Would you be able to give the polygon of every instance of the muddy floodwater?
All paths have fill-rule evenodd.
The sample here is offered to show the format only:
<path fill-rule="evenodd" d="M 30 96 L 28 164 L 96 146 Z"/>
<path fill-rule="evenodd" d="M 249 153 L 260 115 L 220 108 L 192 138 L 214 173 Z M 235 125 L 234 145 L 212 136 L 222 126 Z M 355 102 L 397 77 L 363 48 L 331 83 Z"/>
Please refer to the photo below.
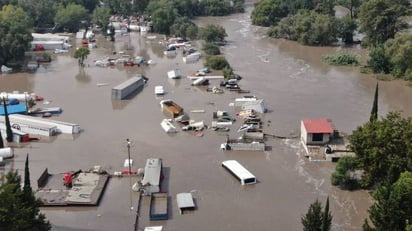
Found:
<path fill-rule="evenodd" d="M 178 67 L 186 77 L 203 67 L 204 58 L 193 64 L 183 64 L 181 52 L 175 57 L 163 56 L 164 45 L 160 43 L 162 35 L 131 33 L 130 36 L 117 36 L 115 44 L 99 39 L 96 48 L 92 49 L 83 70 L 79 69 L 77 61 L 68 54 L 55 55 L 52 64 L 41 66 L 37 73 L 11 74 L 0 74 L 0 90 L 35 92 L 51 104 L 45 105 L 38 103 L 40 107 L 62 106 L 63 113 L 53 119 L 80 124 L 83 130 L 78 136 L 60 135 L 27 144 L 16 145 L 14 160 L 9 161 L 4 171 L 13 168 L 23 172 L 26 153 L 30 154 L 30 169 L 32 186 L 36 190 L 38 177 L 46 167 L 51 174 L 81 169 L 86 170 L 98 164 L 110 173 L 123 170 L 123 163 L 127 156 L 127 138 L 131 140 L 131 157 L 134 161 L 133 170 L 143 167 L 147 158 L 163 158 L 165 178 L 161 189 L 170 195 L 169 211 L 171 217 L 166 221 L 149 222 L 149 206 L 147 198 L 142 201 L 138 223 L 140 231 L 146 226 L 163 225 L 165 230 L 194 230 L 198 231 L 221 230 L 249 231 L 254 230 L 302 230 L 300 217 L 307 212 L 308 205 L 318 199 L 323 202 L 330 196 L 330 209 L 333 215 L 333 230 L 360 230 L 371 202 L 367 191 L 346 192 L 331 186 L 330 175 L 334 168 L 332 163 L 311 163 L 304 156 L 304 151 L 298 138 L 282 139 L 268 139 L 269 150 L 264 152 L 223 152 L 219 148 L 226 135 L 206 129 L 200 138 L 191 133 L 181 131 L 173 135 L 166 134 L 160 126 L 163 116 L 159 103 L 161 99 L 173 99 L 196 121 L 202 120 L 210 126 L 212 111 L 225 110 L 234 115 L 235 111 L 229 104 L 240 94 L 227 91 L 222 95 L 206 92 L 204 88 L 193 87 L 190 80 L 184 77 L 179 80 L 168 79 L 166 72 Z M 265 101 L 269 110 L 264 116 L 264 129 L 266 133 L 292 137 L 299 134 L 300 120 L 304 118 L 330 118 L 337 130 L 347 133 L 369 120 L 376 80 L 373 76 L 360 74 L 357 67 L 335 67 L 322 63 L 320 57 L 324 54 L 332 53 L 341 48 L 306 47 L 290 41 L 268 39 L 262 29 L 251 25 L 249 16 L 252 9 L 250 4 L 245 13 L 216 18 L 203 18 L 196 21 L 200 26 L 215 22 L 226 29 L 229 43 L 222 50 L 234 70 L 243 77 L 239 85 Z M 112 177 L 109 182 L 99 205 L 95 207 L 75 207 L 41 208 L 53 225 L 53 230 L 109 230 L 129 231 L 134 229 L 138 194 L 130 189 L 136 179 Z M 412 90 L 400 81 L 380 82 L 379 103 L 379 116 L 383 116 L 390 111 L 401 111 L 404 116 L 412 116 Z M 150 79 L 145 88 L 130 100 L 111 101 L 111 88 L 136 74 L 142 73 Z M 153 60 L 156 64 L 139 67 L 95 67 L 94 61 L 111 55 L 112 51 L 123 51 L 127 54 L 143 56 L 147 60 Z M 258 184 L 243 187 L 221 167 L 221 161 L 234 158 L 247 167 L 258 179 Z M 176 193 L 192 191 L 197 207 L 195 211 L 180 216 L 176 202 Z M 167 94 L 160 98 L 154 95 L 155 85 L 163 85 Z M 231 138 L 237 137 L 240 123 L 236 122 L 229 133 Z M 218 85 L 218 80 L 212 80 L 210 85 Z M 201 109 L 206 113 L 189 113 Z M 352 52 L 362 52 L 355 47 Z M 73 44 L 81 43 L 74 39 Z"/>

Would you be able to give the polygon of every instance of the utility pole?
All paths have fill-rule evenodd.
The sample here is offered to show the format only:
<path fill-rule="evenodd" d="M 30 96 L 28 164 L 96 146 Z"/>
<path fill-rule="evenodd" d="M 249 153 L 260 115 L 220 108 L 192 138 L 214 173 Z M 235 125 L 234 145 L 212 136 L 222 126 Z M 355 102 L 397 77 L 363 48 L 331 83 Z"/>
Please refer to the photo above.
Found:
<path fill-rule="evenodd" d="M 127 137 L 126 141 L 127 141 L 128 157 L 128 167 L 129 171 L 128 173 L 130 176 L 131 172 L 131 166 L 130 151 L 130 145 L 131 143 L 129 139 Z"/>

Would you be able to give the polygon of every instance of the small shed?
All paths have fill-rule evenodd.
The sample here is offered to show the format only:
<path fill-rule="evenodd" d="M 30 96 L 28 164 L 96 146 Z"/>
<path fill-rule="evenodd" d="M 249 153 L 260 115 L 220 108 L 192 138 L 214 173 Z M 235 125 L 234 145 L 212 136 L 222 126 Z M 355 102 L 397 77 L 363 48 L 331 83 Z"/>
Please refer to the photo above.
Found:
<path fill-rule="evenodd" d="M 241 110 L 254 110 L 254 111 L 259 113 L 263 113 L 267 112 L 267 108 L 266 107 L 263 99 L 260 99 L 252 101 L 247 101 L 242 104 L 241 106 Z"/>
<path fill-rule="evenodd" d="M 325 144 L 329 142 L 333 134 L 334 130 L 331 121 L 327 119 L 321 118 L 317 119 L 305 119 L 301 120 L 301 138 L 304 144 L 309 145 L 321 145 Z"/>
<path fill-rule="evenodd" d="M 194 210 L 195 208 L 195 206 L 193 198 L 191 193 L 180 193 L 176 195 L 177 203 L 178 207 L 180 211 L 180 214 L 183 214 L 184 210 Z"/>

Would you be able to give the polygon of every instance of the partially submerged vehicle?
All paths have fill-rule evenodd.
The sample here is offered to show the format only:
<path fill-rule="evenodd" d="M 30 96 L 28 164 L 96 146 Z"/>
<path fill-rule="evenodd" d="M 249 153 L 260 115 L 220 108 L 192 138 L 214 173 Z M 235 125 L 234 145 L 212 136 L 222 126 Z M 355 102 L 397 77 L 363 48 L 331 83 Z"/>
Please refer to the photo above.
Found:
<path fill-rule="evenodd" d="M 160 124 L 162 128 L 163 128 L 166 133 L 176 133 L 177 131 L 176 127 L 167 119 L 163 119 L 161 123 Z"/>
<path fill-rule="evenodd" d="M 183 127 L 182 128 L 183 131 L 202 131 L 205 127 L 205 125 L 203 121 L 198 121 L 200 122 L 193 122 L 188 125 L 187 125 Z"/>
<path fill-rule="evenodd" d="M 161 108 L 164 114 L 168 116 L 168 117 L 175 118 L 183 114 L 183 108 L 170 99 L 168 99 L 160 101 Z"/>
<path fill-rule="evenodd" d="M 215 131 L 220 132 L 226 132 L 230 131 L 230 128 L 228 127 L 219 126 L 217 127 L 211 128 Z"/>
<path fill-rule="evenodd" d="M 220 127 L 231 126 L 236 120 L 236 119 L 230 116 L 228 112 L 224 111 L 215 111 L 214 113 L 213 111 L 212 127 Z"/>

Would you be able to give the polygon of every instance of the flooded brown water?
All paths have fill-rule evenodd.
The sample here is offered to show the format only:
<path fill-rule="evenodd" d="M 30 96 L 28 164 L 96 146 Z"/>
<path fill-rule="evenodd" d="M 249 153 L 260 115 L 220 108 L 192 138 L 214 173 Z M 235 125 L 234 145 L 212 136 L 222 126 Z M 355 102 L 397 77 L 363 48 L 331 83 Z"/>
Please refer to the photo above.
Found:
<path fill-rule="evenodd" d="M 330 175 L 334 167 L 333 163 L 311 163 L 303 156 L 304 152 L 298 139 L 267 140 L 271 150 L 263 153 L 233 152 L 224 152 L 218 149 L 226 136 L 206 129 L 203 137 L 197 137 L 190 133 L 180 132 L 174 135 L 166 135 L 159 125 L 164 116 L 160 110 L 159 102 L 162 98 L 154 96 L 154 85 L 163 85 L 167 93 L 164 97 L 172 99 L 184 108 L 192 118 L 210 124 L 213 110 L 226 110 L 234 114 L 235 110 L 227 105 L 240 95 L 228 91 L 221 95 L 215 95 L 196 87 L 191 87 L 189 79 L 171 80 L 167 78 L 166 72 L 176 67 L 181 69 L 184 75 L 192 74 L 203 65 L 202 61 L 192 64 L 184 64 L 180 53 L 175 58 L 163 57 L 164 46 L 157 40 L 151 40 L 136 33 L 129 36 L 118 37 L 115 45 L 99 40 L 98 48 L 91 51 L 84 71 L 79 70 L 76 60 L 67 55 L 57 55 L 51 65 L 43 66 L 35 74 L 0 74 L 0 91 L 18 90 L 38 93 L 52 103 L 47 106 L 60 106 L 65 111 L 55 119 L 80 124 L 84 131 L 78 136 L 59 135 L 55 138 L 40 140 L 15 149 L 16 158 L 7 165 L 7 169 L 13 168 L 23 171 L 25 155 L 29 152 L 32 185 L 36 188 L 35 182 L 46 167 L 51 174 L 80 169 L 86 170 L 95 165 L 100 165 L 110 172 L 123 170 L 123 162 L 127 157 L 126 138 L 132 141 L 131 158 L 135 160 L 134 168 L 143 167 L 147 158 L 158 157 L 163 159 L 166 179 L 162 188 L 170 194 L 170 220 L 151 223 L 148 218 L 148 200 L 143 200 L 139 222 L 139 231 L 146 226 L 163 225 L 166 230 L 302 230 L 300 219 L 314 199 L 324 202 L 329 195 L 333 217 L 333 230 L 360 230 L 370 204 L 368 193 L 363 191 L 347 192 L 331 186 Z M 197 21 L 200 25 L 216 23 L 226 28 L 229 44 L 222 49 L 233 69 L 244 78 L 240 83 L 242 88 L 249 90 L 255 95 L 265 99 L 269 112 L 264 115 L 266 133 L 286 136 L 298 134 L 301 118 L 325 117 L 332 119 L 337 130 L 348 133 L 368 120 L 371 108 L 376 81 L 373 76 L 361 75 L 356 67 L 333 67 L 320 62 L 321 55 L 335 52 L 338 48 L 305 47 L 292 42 L 266 38 L 261 28 L 251 26 L 249 16 L 251 8 L 247 7 L 247 13 L 217 18 L 204 18 Z M 137 194 L 129 189 L 134 182 L 128 178 L 112 178 L 98 207 L 48 208 L 41 209 L 54 226 L 54 230 L 133 230 L 135 219 Z M 412 97 L 412 90 L 400 81 L 380 83 L 379 115 L 384 116 L 388 111 L 399 110 L 405 115 L 412 116 L 412 108 L 409 102 Z M 103 68 L 94 66 L 93 61 L 110 55 L 112 50 L 121 51 L 153 60 L 158 64 L 142 67 L 125 67 Z M 150 79 L 144 90 L 131 99 L 120 102 L 111 101 L 111 87 L 140 72 Z M 220 166 L 221 161 L 235 158 L 257 176 L 259 184 L 243 187 Z M 195 211 L 182 215 L 178 213 L 175 195 L 181 192 L 192 192 L 198 205 Z M 239 136 L 236 130 L 240 125 L 238 121 L 229 132 L 231 137 Z M 206 113 L 189 113 L 196 109 L 205 109 Z M 102 82 L 108 85 L 98 87 Z M 356 47 L 353 52 L 360 52 Z"/>

